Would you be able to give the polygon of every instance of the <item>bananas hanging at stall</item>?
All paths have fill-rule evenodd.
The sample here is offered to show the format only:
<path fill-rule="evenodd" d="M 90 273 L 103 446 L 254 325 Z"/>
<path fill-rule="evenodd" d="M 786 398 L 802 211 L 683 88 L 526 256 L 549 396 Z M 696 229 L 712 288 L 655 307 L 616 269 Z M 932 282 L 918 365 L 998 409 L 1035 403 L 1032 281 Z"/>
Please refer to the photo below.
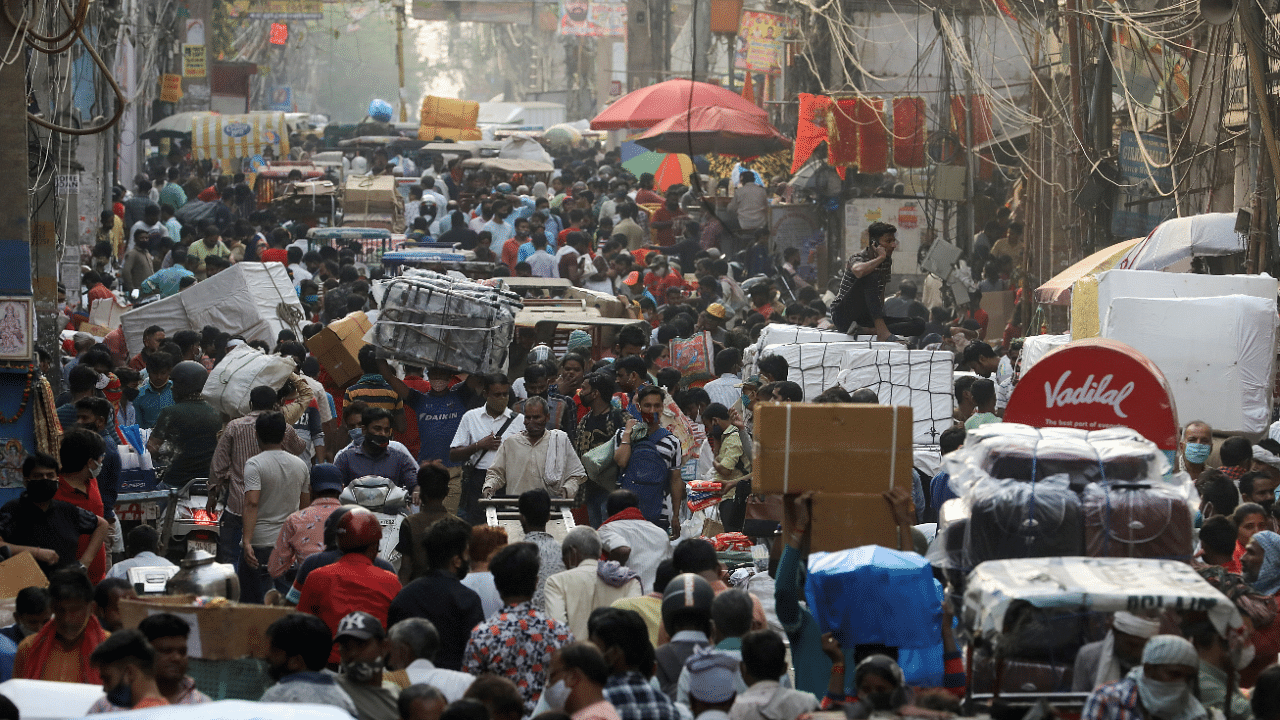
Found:
<path fill-rule="evenodd" d="M 767 180 L 778 175 L 789 176 L 792 158 L 792 149 L 787 149 L 770 154 L 758 157 L 748 161 L 743 161 L 736 157 L 716 154 L 709 154 L 705 156 L 709 163 L 709 174 L 718 178 L 728 178 L 735 164 L 741 163 L 742 169 L 749 169 L 755 171 Z"/>

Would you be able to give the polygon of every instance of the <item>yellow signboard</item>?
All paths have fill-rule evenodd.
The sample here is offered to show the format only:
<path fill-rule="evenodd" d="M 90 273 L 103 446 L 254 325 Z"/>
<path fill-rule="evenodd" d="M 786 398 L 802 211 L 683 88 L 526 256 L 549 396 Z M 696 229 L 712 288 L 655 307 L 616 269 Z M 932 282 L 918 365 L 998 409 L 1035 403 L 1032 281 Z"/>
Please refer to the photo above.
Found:
<path fill-rule="evenodd" d="M 206 77 L 206 49 L 205 45 L 183 45 L 183 77 Z"/>
<path fill-rule="evenodd" d="M 160 92 L 159 99 L 163 102 L 176 103 L 180 101 L 183 96 L 182 87 L 181 89 L 182 76 L 174 74 L 164 74 L 160 76 Z"/>

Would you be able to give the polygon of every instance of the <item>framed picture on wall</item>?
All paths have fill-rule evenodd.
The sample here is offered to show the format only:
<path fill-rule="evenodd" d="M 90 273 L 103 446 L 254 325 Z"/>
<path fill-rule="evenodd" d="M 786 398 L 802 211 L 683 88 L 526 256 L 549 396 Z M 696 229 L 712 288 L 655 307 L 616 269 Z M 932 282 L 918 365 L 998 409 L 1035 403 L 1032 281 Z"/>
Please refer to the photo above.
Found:
<path fill-rule="evenodd" d="M 11 361 L 30 362 L 33 354 L 33 304 L 31 296 L 0 296 L 0 361 Z"/>

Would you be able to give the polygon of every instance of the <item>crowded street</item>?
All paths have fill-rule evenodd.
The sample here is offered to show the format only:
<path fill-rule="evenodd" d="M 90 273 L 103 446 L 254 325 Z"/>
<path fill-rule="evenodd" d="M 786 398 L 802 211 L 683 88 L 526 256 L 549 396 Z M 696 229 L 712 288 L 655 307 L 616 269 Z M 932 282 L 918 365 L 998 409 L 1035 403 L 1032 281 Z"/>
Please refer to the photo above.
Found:
<path fill-rule="evenodd" d="M 0 194 L 10 207 L 0 257 L 0 720 L 72 720 L 110 712 L 141 720 L 840 720 L 872 717 L 1121 720 L 1280 720 L 1280 473 L 1274 92 L 1265 85 L 1280 29 L 1269 10 L 1247 4 L 993 3 L 968 9 L 876 1 L 849 11 L 803 2 L 368 3 L 260 0 L 61 4 L 12 0 L 4 12 L 0 159 L 32 171 Z"/>

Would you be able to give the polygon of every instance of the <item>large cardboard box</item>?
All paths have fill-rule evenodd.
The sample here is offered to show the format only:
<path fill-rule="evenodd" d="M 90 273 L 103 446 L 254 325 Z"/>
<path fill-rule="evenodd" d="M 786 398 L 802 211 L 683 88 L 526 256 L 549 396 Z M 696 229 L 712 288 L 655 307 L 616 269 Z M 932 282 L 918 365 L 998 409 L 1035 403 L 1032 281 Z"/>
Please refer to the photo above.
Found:
<path fill-rule="evenodd" d="M 211 660 L 232 660 L 246 657 L 265 658 L 269 645 L 265 629 L 276 620 L 295 611 L 291 608 L 232 603 L 194 607 L 195 596 L 190 595 L 148 597 L 138 600 L 121 600 L 120 605 L 121 619 L 125 628 L 136 628 L 143 619 L 158 613 L 172 613 L 188 621 L 192 631 L 188 640 L 188 653 L 190 657 Z"/>
<path fill-rule="evenodd" d="M 356 311 L 332 323 L 306 342 L 308 348 L 338 385 L 343 386 L 359 378 L 362 374 L 358 360 L 358 353 L 365 343 L 364 336 L 373 326 L 364 312 Z"/>
<path fill-rule="evenodd" d="M 753 492 L 762 493 L 795 493 L 811 490 L 836 494 L 868 493 L 877 495 L 894 487 L 911 488 L 913 420 L 911 407 L 856 404 L 835 404 L 763 403 L 755 409 L 754 468 Z"/>
<path fill-rule="evenodd" d="M 33 586 L 40 587 L 48 587 L 48 580 L 30 553 L 24 552 L 0 563 L 0 599 L 7 598 L 15 598 L 22 589 Z"/>
<path fill-rule="evenodd" d="M 912 547 L 900 548 L 899 540 L 900 535 L 888 503 L 880 493 L 866 493 L 836 494 L 819 492 L 813 498 L 811 512 L 812 521 L 810 547 L 811 552 L 833 552 L 868 545 L 875 545 L 909 551 Z"/>
<path fill-rule="evenodd" d="M 393 208 L 404 206 L 396 187 L 396 178 L 390 175 L 370 176 L 353 176 L 347 178 L 343 191 L 343 206 L 345 214 L 380 212 L 391 212 Z"/>

